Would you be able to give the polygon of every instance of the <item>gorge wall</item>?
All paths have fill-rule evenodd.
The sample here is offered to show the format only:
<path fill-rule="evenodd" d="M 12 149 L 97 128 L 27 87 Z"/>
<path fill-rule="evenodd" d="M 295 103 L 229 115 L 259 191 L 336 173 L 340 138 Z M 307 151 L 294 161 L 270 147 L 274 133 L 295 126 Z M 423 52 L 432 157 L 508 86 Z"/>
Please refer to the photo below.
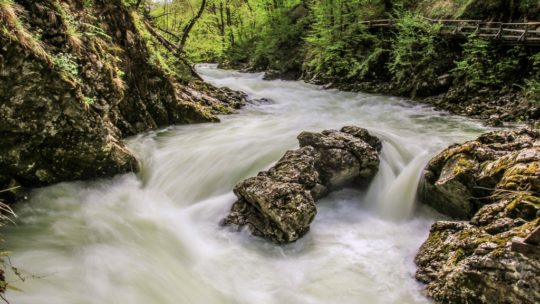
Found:
<path fill-rule="evenodd" d="M 142 16 L 131 6 L 120 0 L 70 1 L 47 0 L 43 1 L 16 0 L 0 2 L 0 190 L 19 185 L 26 187 L 42 186 L 64 181 L 94 178 L 137 170 L 138 164 L 133 154 L 122 143 L 121 138 L 167 125 L 218 121 L 217 114 L 231 112 L 243 102 L 243 95 L 223 89 L 217 89 L 198 80 L 190 73 L 190 67 L 183 62 L 167 56 L 145 28 Z"/>

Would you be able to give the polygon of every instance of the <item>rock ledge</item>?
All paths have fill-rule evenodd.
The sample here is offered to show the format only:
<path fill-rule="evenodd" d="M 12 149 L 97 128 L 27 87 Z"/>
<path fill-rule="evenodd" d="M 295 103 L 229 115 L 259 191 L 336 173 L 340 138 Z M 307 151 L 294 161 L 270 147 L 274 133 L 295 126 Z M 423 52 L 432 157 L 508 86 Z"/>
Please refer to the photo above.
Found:
<path fill-rule="evenodd" d="M 540 253 L 540 245 L 526 244 L 527 250 L 519 250 L 520 246 L 512 246 L 512 241 L 525 240 L 540 224 L 540 132 L 525 129 L 518 131 L 500 131 L 484 134 L 475 140 L 448 148 L 435 157 L 427 166 L 424 179 L 424 191 L 420 199 L 444 214 L 469 221 L 439 221 L 432 226 L 428 239 L 422 246 L 415 261 L 418 266 L 416 278 L 427 284 L 426 293 L 440 303 L 540 303 L 540 260 L 536 254 Z"/>

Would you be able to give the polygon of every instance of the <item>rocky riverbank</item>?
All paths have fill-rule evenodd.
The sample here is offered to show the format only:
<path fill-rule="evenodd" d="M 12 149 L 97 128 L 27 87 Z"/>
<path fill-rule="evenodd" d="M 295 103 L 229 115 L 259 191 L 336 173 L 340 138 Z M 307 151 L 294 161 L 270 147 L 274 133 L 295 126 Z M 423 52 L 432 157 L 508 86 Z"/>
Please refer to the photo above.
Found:
<path fill-rule="evenodd" d="M 533 125 L 537 125 L 540 118 L 540 107 L 536 101 L 531 100 L 529 96 L 523 91 L 508 87 L 498 88 L 487 88 L 471 90 L 459 84 L 450 86 L 445 75 L 438 83 L 425 83 L 425 94 L 413 96 L 402 91 L 400 84 L 391 82 L 385 83 L 373 83 L 369 82 L 359 83 L 347 83 L 315 81 L 315 83 L 324 85 L 328 88 L 335 88 L 347 91 L 387 94 L 411 98 L 415 101 L 433 106 L 436 110 L 442 110 L 455 114 L 483 120 L 489 126 L 502 126 L 506 123 L 513 123 L 518 122 Z"/>
<path fill-rule="evenodd" d="M 213 87 L 198 80 L 190 71 L 190 67 L 180 61 L 171 66 L 142 23 L 142 18 L 133 7 L 121 1 L 33 1 L 20 0 L 0 3 L 0 19 L 2 26 L 0 39 L 0 189 L 43 186 L 64 181 L 96 178 L 137 170 L 138 164 L 134 156 L 122 143 L 122 138 L 168 125 L 219 121 L 217 114 L 232 112 L 244 102 L 243 94 Z M 4 199 L 13 200 L 14 195 L 4 192 Z"/>
<path fill-rule="evenodd" d="M 540 132 L 531 130 L 498 131 L 482 135 L 478 139 L 448 148 L 431 160 L 425 170 L 420 198 L 422 202 L 449 216 L 463 220 L 440 221 L 432 225 L 428 240 L 422 246 L 415 260 L 418 267 L 416 278 L 427 284 L 426 293 L 440 303 L 538 303 L 540 299 L 540 244 L 531 244 L 528 251 L 515 250 L 512 246 L 512 240 L 517 237 L 523 239 L 540 226 Z"/>
<path fill-rule="evenodd" d="M 453 35 L 452 26 L 459 24 L 460 28 L 476 27 L 477 23 L 498 30 L 497 24 L 509 22 L 519 24 L 537 19 L 540 12 L 538 5 L 527 1 L 515 1 L 511 3 L 487 1 L 426 0 L 422 1 L 373 1 L 368 4 L 356 3 L 346 6 L 323 2 L 301 3 L 283 7 L 278 24 L 264 24 L 264 34 L 253 37 L 265 47 L 252 42 L 231 44 L 221 60 L 223 67 L 255 71 L 266 71 L 266 79 L 301 79 L 308 82 L 342 90 L 364 92 L 407 97 L 452 113 L 485 120 L 490 125 L 499 126 L 505 123 L 524 123 L 537 124 L 540 119 L 540 55 L 537 46 L 523 42 L 524 36 L 515 45 L 501 39 L 471 32 L 461 36 Z"/>
<path fill-rule="evenodd" d="M 540 119 L 540 105 L 523 90 L 510 87 L 493 88 L 487 87 L 473 89 L 467 88 L 461 83 L 452 84 L 449 74 L 434 77 L 434 81 L 414 80 L 415 82 L 422 81 L 421 92 L 412 92 L 404 88 L 402 83 L 378 79 L 371 81 L 362 81 L 356 82 L 338 78 L 319 78 L 302 74 L 301 70 L 292 71 L 266 70 L 252 67 L 245 63 L 233 64 L 229 63 L 219 67 L 231 69 L 237 69 L 244 72 L 265 72 L 264 79 L 269 80 L 281 79 L 286 80 L 303 80 L 309 83 L 323 86 L 328 89 L 337 89 L 345 91 L 401 96 L 413 99 L 414 101 L 433 106 L 435 109 L 449 112 L 455 114 L 483 120 L 489 126 L 502 126 L 506 123 L 522 123 L 537 127 Z M 383 63 L 380 69 L 386 69 Z"/>
<path fill-rule="evenodd" d="M 426 284 L 426 293 L 438 303 L 535 303 L 540 301 L 540 243 L 534 243 L 538 237 L 530 237 L 531 233 L 540 228 L 540 132 L 529 129 L 512 131 L 498 131 L 487 133 L 472 141 L 451 146 L 433 158 L 425 168 L 419 189 L 419 201 L 456 220 L 438 221 L 432 225 L 428 238 L 419 250 L 415 260 L 418 267 L 415 278 Z M 361 187 L 370 181 L 378 170 L 379 162 L 378 153 L 382 146 L 380 141 L 359 127 L 345 127 L 340 131 L 328 130 L 321 133 L 304 132 L 299 135 L 300 149 L 289 151 L 270 169 L 237 184 L 233 191 L 238 199 L 233 205 L 230 213 L 223 221 L 224 226 L 247 227 L 251 233 L 279 244 L 294 242 L 306 234 L 317 212 L 315 202 L 330 191 L 349 186 Z M 532 243 L 526 243 L 528 237 Z"/>

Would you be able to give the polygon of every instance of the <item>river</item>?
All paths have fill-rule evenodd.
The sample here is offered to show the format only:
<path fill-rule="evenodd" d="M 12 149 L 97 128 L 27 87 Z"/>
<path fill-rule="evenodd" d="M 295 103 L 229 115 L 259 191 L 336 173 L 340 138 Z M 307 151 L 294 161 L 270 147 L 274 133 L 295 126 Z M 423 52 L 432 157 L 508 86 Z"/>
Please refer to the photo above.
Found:
<path fill-rule="evenodd" d="M 261 74 L 249 74 L 220 70 L 211 65 L 201 65 L 198 69 L 206 80 L 218 86 L 225 86 L 246 92 L 253 98 L 268 99 L 246 107 L 237 114 L 222 117 L 222 123 L 170 127 L 129 139 L 128 144 L 142 162 L 142 172 L 97 181 L 64 183 L 33 191 L 29 199 L 16 206 L 17 225 L 3 230 L 12 262 L 18 269 L 25 282 L 10 272 L 7 280 L 24 291 L 9 291 L 6 296 L 13 303 L 49 303 L 53 304 L 114 303 L 160 304 L 171 303 L 247 303 L 251 304 L 326 303 L 430 303 L 421 293 L 422 286 L 414 280 L 414 255 L 427 236 L 431 224 L 442 217 L 429 209 L 415 205 L 416 187 L 422 168 L 430 157 L 450 144 L 471 139 L 485 130 L 479 122 L 443 113 L 401 98 L 326 90 L 320 87 L 296 81 L 264 81 Z M 231 189 L 237 182 L 271 166 L 286 150 L 297 147 L 296 136 L 303 130 L 318 131 L 353 124 L 366 128 L 383 140 L 381 169 L 367 191 L 345 190 L 334 193 L 318 202 L 318 213 L 306 237 L 291 245 L 277 246 L 243 232 L 235 232 L 217 225 L 235 201 Z"/>

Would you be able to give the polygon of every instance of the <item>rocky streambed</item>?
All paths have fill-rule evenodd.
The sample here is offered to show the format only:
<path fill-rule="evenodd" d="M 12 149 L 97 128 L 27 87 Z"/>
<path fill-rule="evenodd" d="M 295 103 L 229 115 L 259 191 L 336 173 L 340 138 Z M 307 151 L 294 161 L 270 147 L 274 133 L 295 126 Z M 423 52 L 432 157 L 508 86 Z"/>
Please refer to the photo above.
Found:
<path fill-rule="evenodd" d="M 123 303 L 350 303 L 431 303 L 422 293 L 423 289 L 438 302 L 487 302 L 506 291 L 499 299 L 525 303 L 536 301 L 535 265 L 524 239 L 537 223 L 535 173 L 538 134 L 531 131 L 497 132 L 469 141 L 488 131 L 478 122 L 440 112 L 397 98 L 325 89 L 299 82 L 262 81 L 262 74 L 243 74 L 202 66 L 199 72 L 214 85 L 244 91 L 252 98 L 267 100 L 247 107 L 237 115 L 222 117 L 222 123 L 170 127 L 133 137 L 125 143 L 139 161 L 140 172 L 95 181 L 62 183 L 33 191 L 27 200 L 15 206 L 18 214 L 17 225 L 3 230 L 14 264 L 26 279 L 22 283 L 14 273 L 6 272 L 7 279 L 25 292 L 7 291 L 6 296 L 15 303 L 105 303 L 114 298 Z M 420 176 L 425 176 L 420 197 L 425 204 L 414 205 Z M 456 219 L 451 221 L 429 208 L 427 204 Z M 241 231 L 217 225 L 224 220 Z M 424 174 L 424 167 L 431 157 L 444 151 L 430 162 Z M 451 143 L 466 143 L 446 149 Z M 303 213 L 293 216 L 295 209 Z"/>
<path fill-rule="evenodd" d="M 440 212 L 458 220 L 439 221 L 431 226 L 429 237 L 420 249 L 415 260 L 418 267 L 416 278 L 427 285 L 426 293 L 440 303 L 535 303 L 540 301 L 540 245 L 538 231 L 540 223 L 540 132 L 524 129 L 519 131 L 498 131 L 484 134 L 475 140 L 449 147 L 433 158 L 428 164 L 421 179 L 420 200 Z M 233 205 L 231 212 L 223 222 L 224 225 L 247 226 L 252 234 L 280 243 L 294 242 L 306 234 L 317 212 L 315 201 L 333 191 L 347 186 L 356 187 L 367 184 L 378 171 L 379 162 L 378 153 L 382 147 L 381 141 L 360 127 L 343 127 L 341 131 L 327 130 L 320 133 L 303 132 L 299 135 L 300 149 L 288 151 L 273 167 L 236 185 L 234 192 L 238 199 Z"/>

